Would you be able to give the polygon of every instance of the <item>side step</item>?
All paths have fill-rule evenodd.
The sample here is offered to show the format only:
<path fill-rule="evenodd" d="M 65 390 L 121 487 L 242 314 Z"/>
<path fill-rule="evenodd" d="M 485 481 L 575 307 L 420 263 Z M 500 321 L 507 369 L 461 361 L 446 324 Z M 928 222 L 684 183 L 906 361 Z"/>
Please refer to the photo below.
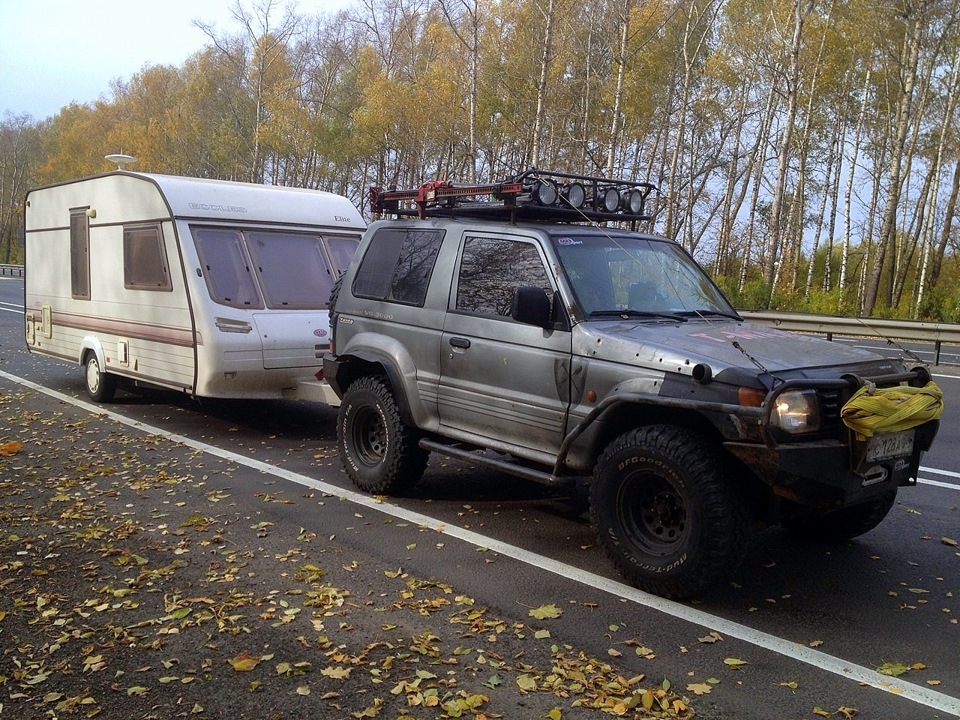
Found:
<path fill-rule="evenodd" d="M 574 485 L 576 481 L 574 477 L 558 477 L 548 472 L 538 470 L 509 461 L 483 455 L 478 451 L 469 450 L 459 447 L 441 443 L 428 439 L 422 439 L 418 442 L 420 447 L 426 450 L 484 467 L 496 470 L 551 487 L 556 488 L 566 488 Z"/>

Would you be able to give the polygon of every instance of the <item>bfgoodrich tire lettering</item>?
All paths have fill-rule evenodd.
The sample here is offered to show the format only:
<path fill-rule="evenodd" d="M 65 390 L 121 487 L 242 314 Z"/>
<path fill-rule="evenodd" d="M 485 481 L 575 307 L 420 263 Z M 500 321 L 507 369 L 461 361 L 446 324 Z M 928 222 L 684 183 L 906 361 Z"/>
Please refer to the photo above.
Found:
<path fill-rule="evenodd" d="M 599 540 L 608 555 L 626 579 L 638 588 L 667 597 L 689 597 L 731 573 L 743 558 L 749 545 L 750 519 L 744 499 L 721 475 L 720 454 L 699 435 L 674 426 L 650 426 L 632 430 L 613 441 L 602 454 L 595 468 L 591 494 L 591 519 Z"/>
<path fill-rule="evenodd" d="M 418 446 L 418 433 L 403 422 L 395 399 L 387 382 L 379 377 L 363 377 L 352 383 L 344 395 L 339 413 L 337 438 L 339 451 L 347 474 L 359 489 L 374 494 L 401 494 L 415 485 L 422 475 L 427 463 L 428 453 Z"/>

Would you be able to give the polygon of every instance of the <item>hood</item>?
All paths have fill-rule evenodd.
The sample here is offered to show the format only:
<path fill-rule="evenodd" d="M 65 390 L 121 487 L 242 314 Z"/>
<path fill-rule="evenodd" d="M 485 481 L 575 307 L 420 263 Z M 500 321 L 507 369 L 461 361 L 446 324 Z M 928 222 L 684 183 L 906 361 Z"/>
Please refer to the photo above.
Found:
<path fill-rule="evenodd" d="M 758 370 L 758 364 L 772 373 L 799 369 L 873 363 L 883 359 L 875 353 L 822 339 L 745 322 L 725 319 L 695 319 L 678 323 L 665 320 L 594 321 L 577 325 L 582 334 L 584 355 L 613 362 L 629 362 L 677 372 L 687 372 L 700 362 L 709 365 L 715 377 L 724 370 L 739 369 Z"/>

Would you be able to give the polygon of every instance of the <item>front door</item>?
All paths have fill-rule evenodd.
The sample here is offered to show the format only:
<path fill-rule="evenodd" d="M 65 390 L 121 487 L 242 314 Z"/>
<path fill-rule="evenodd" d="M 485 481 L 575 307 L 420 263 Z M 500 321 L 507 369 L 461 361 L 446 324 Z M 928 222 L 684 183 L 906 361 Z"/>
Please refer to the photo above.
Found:
<path fill-rule="evenodd" d="M 458 278 L 446 314 L 441 346 L 441 372 L 438 396 L 441 425 L 461 432 L 456 435 L 473 435 L 554 455 L 564 437 L 569 399 L 569 370 L 571 354 L 571 333 L 565 329 L 547 329 L 515 322 L 510 316 L 514 290 L 520 286 L 539 286 L 552 299 L 556 289 L 547 272 L 540 248 L 528 239 L 499 235 L 465 235 L 459 260 Z"/>

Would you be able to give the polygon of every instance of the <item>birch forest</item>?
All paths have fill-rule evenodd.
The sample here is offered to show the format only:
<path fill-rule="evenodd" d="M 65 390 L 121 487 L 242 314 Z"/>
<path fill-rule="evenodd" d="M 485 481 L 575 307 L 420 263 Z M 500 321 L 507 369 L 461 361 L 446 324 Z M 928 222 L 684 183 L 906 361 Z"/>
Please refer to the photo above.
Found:
<path fill-rule="evenodd" d="M 181 66 L 146 66 L 132 77 L 116 79 L 95 102 L 69 105 L 45 120 L 5 111 L 0 119 L 0 262 L 20 261 L 24 193 L 31 187 L 110 171 L 104 155 L 120 151 L 138 158 L 132 170 L 324 189 L 347 195 L 366 214 L 368 185 L 415 187 L 428 180 L 496 182 L 530 167 L 648 181 L 657 185 L 649 231 L 670 237 L 691 251 L 738 307 L 960 322 L 960 223 L 956 216 L 960 187 L 960 5 L 954 0 L 594 0 L 358 0 L 336 15 L 304 12 L 271 0 L 236 0 L 229 29 L 197 23 L 209 40 Z"/>

